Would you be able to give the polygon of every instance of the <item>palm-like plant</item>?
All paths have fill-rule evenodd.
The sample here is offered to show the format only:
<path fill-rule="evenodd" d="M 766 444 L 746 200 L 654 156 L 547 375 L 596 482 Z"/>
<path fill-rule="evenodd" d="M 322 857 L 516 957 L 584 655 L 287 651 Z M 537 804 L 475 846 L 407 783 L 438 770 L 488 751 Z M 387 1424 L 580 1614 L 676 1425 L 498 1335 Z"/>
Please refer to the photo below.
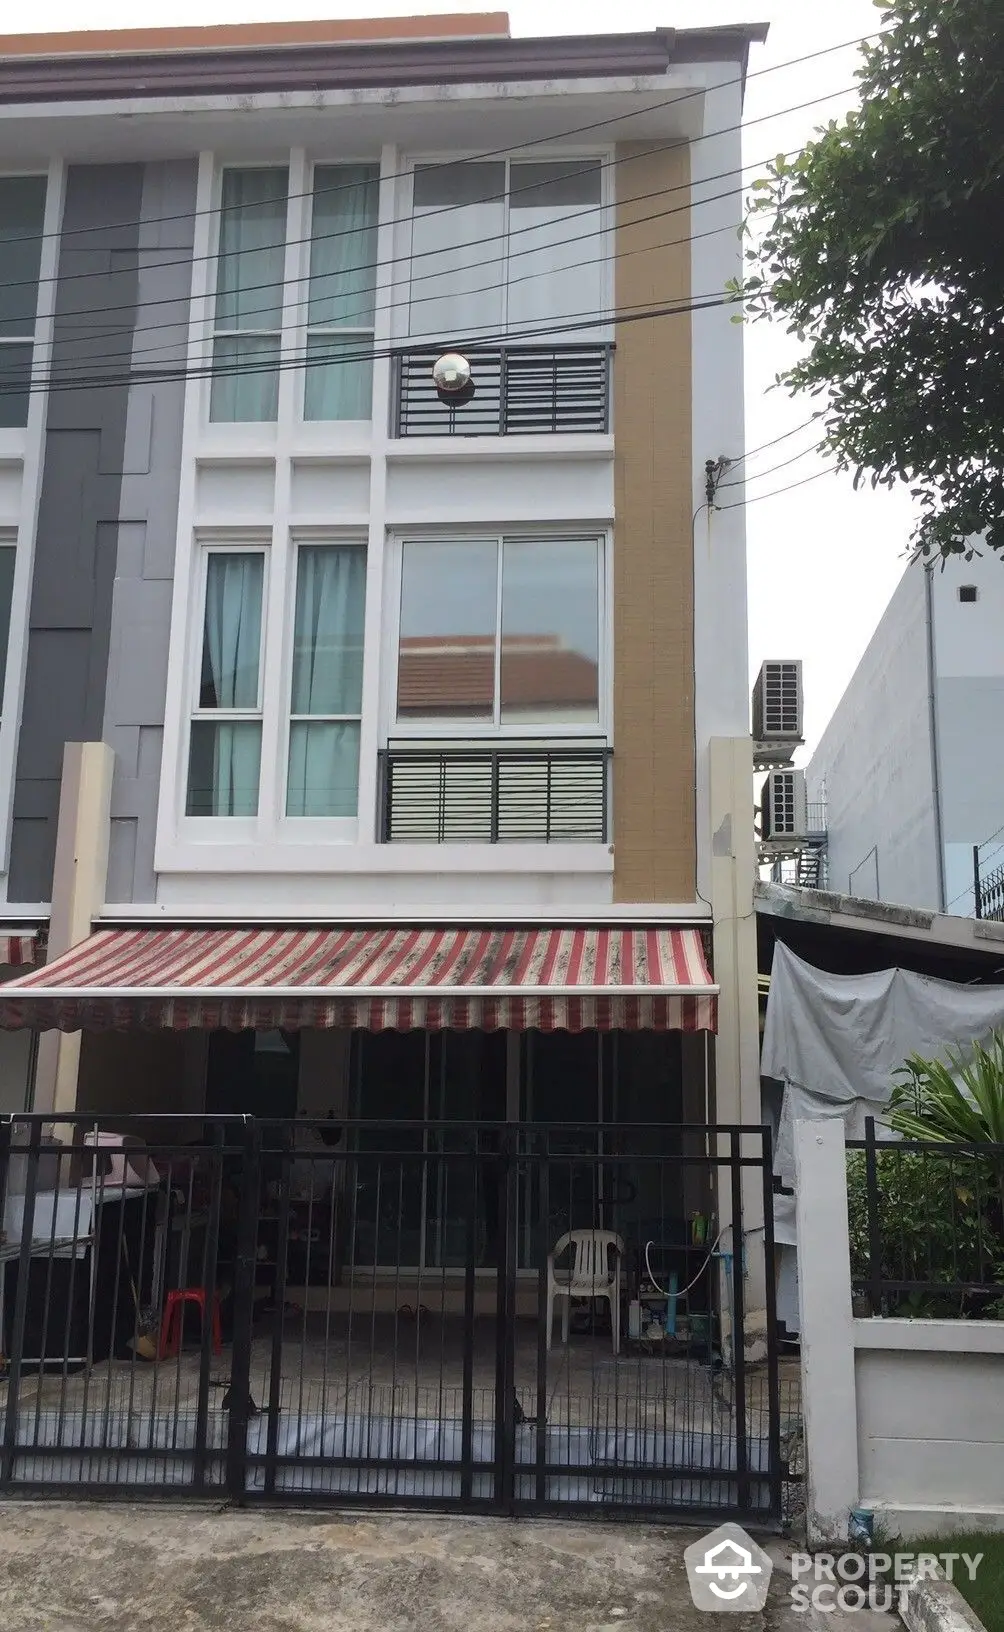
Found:
<path fill-rule="evenodd" d="M 967 1057 L 959 1051 L 949 1051 L 947 1063 L 913 1056 L 906 1061 L 890 1099 L 888 1124 L 906 1140 L 988 1147 L 984 1158 L 998 1193 L 1004 1218 L 1004 1032 L 994 1031 L 986 1048 L 977 1042 Z"/>

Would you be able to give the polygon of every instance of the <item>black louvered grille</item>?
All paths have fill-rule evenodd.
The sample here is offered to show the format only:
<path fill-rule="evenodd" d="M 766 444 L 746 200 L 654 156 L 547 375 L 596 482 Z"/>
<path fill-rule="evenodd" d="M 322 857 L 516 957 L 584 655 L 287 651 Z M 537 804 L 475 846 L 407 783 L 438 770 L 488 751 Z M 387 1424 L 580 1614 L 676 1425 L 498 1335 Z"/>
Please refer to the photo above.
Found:
<path fill-rule="evenodd" d="M 383 756 L 383 808 L 381 837 L 384 842 L 433 843 L 603 843 L 608 837 L 608 780 L 609 750 L 448 750 L 387 750 Z"/>
<path fill-rule="evenodd" d="M 472 365 L 475 393 L 468 402 L 453 406 L 441 401 L 432 380 L 433 367 L 442 348 L 405 353 L 398 359 L 395 432 L 397 436 L 488 435 L 558 433 L 605 433 L 609 428 L 611 346 L 593 345 L 546 348 L 506 348 L 465 352 Z"/>

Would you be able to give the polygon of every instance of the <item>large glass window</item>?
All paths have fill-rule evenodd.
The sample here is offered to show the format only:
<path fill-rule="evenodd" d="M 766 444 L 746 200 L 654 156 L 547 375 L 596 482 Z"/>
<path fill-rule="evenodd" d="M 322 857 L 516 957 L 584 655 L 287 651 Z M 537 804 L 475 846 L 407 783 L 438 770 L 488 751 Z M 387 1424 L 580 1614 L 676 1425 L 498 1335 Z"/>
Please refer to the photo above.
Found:
<path fill-rule="evenodd" d="M 286 811 L 292 817 L 355 817 L 357 813 L 360 724 L 362 688 L 366 557 L 363 545 L 301 545 L 298 551 L 290 715 L 290 729 Z"/>
<path fill-rule="evenodd" d="M 225 169 L 222 184 L 210 417 L 216 421 L 262 422 L 277 419 L 288 186 L 288 172 L 285 168 Z"/>
<path fill-rule="evenodd" d="M 47 178 L 43 176 L 0 176 L 0 428 L 22 427 L 27 424 L 36 317 Z"/>
<path fill-rule="evenodd" d="M 376 274 L 379 171 L 375 165 L 317 167 L 314 174 L 304 418 L 312 420 L 364 420 L 371 416 L 372 358 Z"/>
<path fill-rule="evenodd" d="M 553 161 L 512 163 L 510 167 L 510 205 L 507 292 L 507 320 L 509 325 L 531 325 L 599 315 L 603 298 L 603 273 L 601 249 L 601 166 L 597 160 Z"/>
<path fill-rule="evenodd" d="M 452 336 L 491 337 L 503 329 L 599 315 L 603 302 L 601 163 L 600 159 L 549 160 L 539 161 L 475 161 L 417 165 L 414 172 L 410 334 L 443 341 Z"/>
<path fill-rule="evenodd" d="M 414 174 L 411 304 L 411 333 L 434 337 L 475 332 L 487 326 L 498 328 L 504 316 L 502 269 L 504 265 L 506 165 L 504 161 L 417 165 Z"/>
<path fill-rule="evenodd" d="M 261 748 L 261 664 L 265 555 L 263 550 L 216 550 L 206 551 L 203 626 L 196 702 L 191 725 L 186 813 L 190 816 L 255 816 L 258 808 Z"/>
<path fill-rule="evenodd" d="M 601 584 L 601 543 L 596 537 L 565 539 L 504 538 L 455 540 L 407 540 L 403 545 L 397 687 L 397 715 L 399 722 L 445 719 L 519 728 L 520 724 L 598 723 Z"/>

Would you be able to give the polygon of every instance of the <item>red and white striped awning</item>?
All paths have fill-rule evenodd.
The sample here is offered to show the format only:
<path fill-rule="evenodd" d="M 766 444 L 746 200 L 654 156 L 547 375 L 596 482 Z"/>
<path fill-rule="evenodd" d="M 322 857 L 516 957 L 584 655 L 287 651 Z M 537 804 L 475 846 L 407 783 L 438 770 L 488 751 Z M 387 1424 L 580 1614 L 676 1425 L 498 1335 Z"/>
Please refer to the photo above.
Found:
<path fill-rule="evenodd" d="M 0 935 L 0 966 L 20 966 L 31 965 L 35 962 L 36 948 L 36 933 L 32 931 Z"/>
<path fill-rule="evenodd" d="M 99 931 L 46 966 L 0 988 L 0 1027 L 73 1030 L 114 1028 L 231 1029 L 359 1028 L 364 1029 L 715 1030 L 717 989 L 709 974 L 699 929 L 661 927 L 429 927 L 341 928 L 118 928 Z"/>

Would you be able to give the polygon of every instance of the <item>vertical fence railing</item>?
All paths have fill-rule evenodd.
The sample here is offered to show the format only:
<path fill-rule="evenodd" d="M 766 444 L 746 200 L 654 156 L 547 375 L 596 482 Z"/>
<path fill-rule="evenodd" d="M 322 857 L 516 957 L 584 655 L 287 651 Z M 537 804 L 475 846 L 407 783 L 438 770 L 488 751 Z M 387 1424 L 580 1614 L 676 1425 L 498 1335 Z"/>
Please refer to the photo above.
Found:
<path fill-rule="evenodd" d="M 984 869 L 981 860 L 981 846 L 976 844 L 973 848 L 975 918 L 1000 922 L 1004 921 L 1004 864 L 999 864 L 992 869 Z"/>
<path fill-rule="evenodd" d="M 880 1137 L 875 1117 L 866 1118 L 864 1140 L 847 1140 L 849 1216 L 853 1290 L 871 1315 L 933 1315 L 962 1318 L 1004 1315 L 1004 1144 L 968 1144 Z"/>
<path fill-rule="evenodd" d="M 669 1125 L 368 1121 L 311 1124 L 234 1119 L 128 1118 L 128 1133 L 108 1134 L 83 1117 L 57 1146 L 39 1117 L 0 1123 L 0 1190 L 7 1233 L 0 1315 L 7 1375 L 0 1383 L 0 1487 L 6 1494 L 76 1490 L 373 1506 L 390 1504 L 490 1512 L 595 1512 L 598 1505 L 647 1514 L 776 1518 L 781 1507 L 781 1401 L 773 1317 L 770 1135 L 764 1128 L 708 1127 L 699 1143 Z M 768 1351 L 754 1366 L 744 1358 L 753 1275 L 765 1281 Z M 584 1253 L 586 1284 L 571 1280 L 576 1240 Z"/>

